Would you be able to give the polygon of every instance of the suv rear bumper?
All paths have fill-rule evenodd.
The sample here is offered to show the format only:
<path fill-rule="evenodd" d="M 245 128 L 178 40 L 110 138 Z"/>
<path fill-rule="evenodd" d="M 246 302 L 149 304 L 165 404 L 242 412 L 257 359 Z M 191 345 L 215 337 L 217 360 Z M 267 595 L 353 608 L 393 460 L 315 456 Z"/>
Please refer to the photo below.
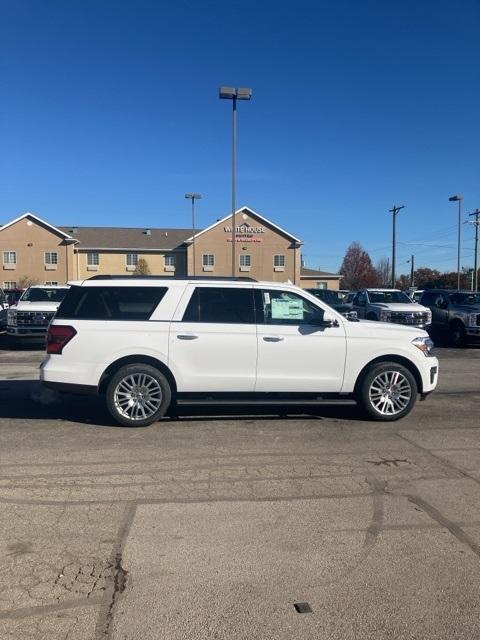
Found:
<path fill-rule="evenodd" d="M 62 393 L 66 393 L 78 395 L 98 395 L 98 390 L 96 386 L 88 385 L 83 385 L 68 383 L 54 382 L 42 380 L 42 384 L 46 387 L 58 392 Z"/>

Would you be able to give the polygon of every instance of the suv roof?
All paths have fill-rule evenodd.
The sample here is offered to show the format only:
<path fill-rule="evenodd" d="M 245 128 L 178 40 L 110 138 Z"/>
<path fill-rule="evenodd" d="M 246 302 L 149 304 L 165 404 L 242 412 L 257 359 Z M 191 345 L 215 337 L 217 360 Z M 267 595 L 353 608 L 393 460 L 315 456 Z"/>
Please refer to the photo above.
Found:
<path fill-rule="evenodd" d="M 171 276 L 137 275 L 125 276 L 127 275 L 95 275 L 87 280 L 129 280 L 133 279 L 150 280 L 174 280 L 189 281 L 193 280 L 198 281 L 198 280 L 217 281 L 247 281 L 258 282 L 254 279 L 249 277 L 235 277 L 213 276 Z"/>

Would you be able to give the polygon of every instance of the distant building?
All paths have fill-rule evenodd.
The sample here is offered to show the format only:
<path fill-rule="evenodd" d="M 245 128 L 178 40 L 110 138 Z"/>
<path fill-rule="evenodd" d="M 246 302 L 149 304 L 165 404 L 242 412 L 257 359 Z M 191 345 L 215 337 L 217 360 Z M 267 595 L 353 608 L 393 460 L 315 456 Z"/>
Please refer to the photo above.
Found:
<path fill-rule="evenodd" d="M 146 261 L 152 275 L 179 276 L 199 275 L 231 276 L 232 233 L 231 214 L 193 235 L 193 229 L 54 226 L 30 213 L 25 214 L 0 227 L 0 252 L 3 270 L 3 288 L 16 288 L 26 277 L 43 284 L 62 284 L 70 280 L 82 280 L 97 274 L 129 275 L 134 272 L 141 257 Z M 242 207 L 235 214 L 236 275 L 253 277 L 258 280 L 285 282 L 289 281 L 303 287 L 315 287 L 339 289 L 340 275 L 302 267 L 301 253 L 302 241 L 248 207 Z"/>

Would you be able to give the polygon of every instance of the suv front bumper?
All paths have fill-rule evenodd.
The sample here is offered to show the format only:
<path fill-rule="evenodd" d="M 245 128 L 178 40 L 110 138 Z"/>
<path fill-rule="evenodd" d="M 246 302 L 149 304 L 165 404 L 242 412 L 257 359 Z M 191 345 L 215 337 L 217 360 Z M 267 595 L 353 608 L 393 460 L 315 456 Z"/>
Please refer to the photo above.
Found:
<path fill-rule="evenodd" d="M 36 326 L 20 327 L 8 325 L 7 328 L 7 335 L 11 338 L 25 339 L 38 340 L 44 340 L 46 339 L 48 327 L 44 326 Z"/>

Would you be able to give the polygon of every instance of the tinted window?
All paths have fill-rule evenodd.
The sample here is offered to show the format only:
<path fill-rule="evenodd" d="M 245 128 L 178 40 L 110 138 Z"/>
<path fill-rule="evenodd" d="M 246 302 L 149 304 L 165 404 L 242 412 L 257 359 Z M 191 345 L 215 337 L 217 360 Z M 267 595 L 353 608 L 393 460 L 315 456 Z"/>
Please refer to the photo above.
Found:
<path fill-rule="evenodd" d="M 68 290 L 67 288 L 56 289 L 40 288 L 31 287 L 24 293 L 22 297 L 22 301 L 37 302 L 59 302 L 63 300 Z"/>
<path fill-rule="evenodd" d="M 370 302 L 375 303 L 412 303 L 412 300 L 405 293 L 394 290 L 389 291 L 368 291 Z"/>
<path fill-rule="evenodd" d="M 255 324 L 255 314 L 253 288 L 230 288 L 196 287 L 183 317 L 184 322 Z"/>
<path fill-rule="evenodd" d="M 129 286 L 121 287 L 77 287 L 72 287 L 57 311 L 56 318 L 63 318 L 93 320 L 148 320 L 167 291 L 167 287 L 133 287 Z"/>
<path fill-rule="evenodd" d="M 427 292 L 425 293 L 424 293 L 420 300 L 420 303 L 426 306 L 433 306 L 438 296 L 438 294 L 434 292 Z"/>
<path fill-rule="evenodd" d="M 319 320 L 323 319 L 324 310 L 303 297 L 289 291 L 273 290 L 261 291 L 262 298 L 263 316 L 264 324 L 285 325 L 294 325 L 317 324 Z"/>

